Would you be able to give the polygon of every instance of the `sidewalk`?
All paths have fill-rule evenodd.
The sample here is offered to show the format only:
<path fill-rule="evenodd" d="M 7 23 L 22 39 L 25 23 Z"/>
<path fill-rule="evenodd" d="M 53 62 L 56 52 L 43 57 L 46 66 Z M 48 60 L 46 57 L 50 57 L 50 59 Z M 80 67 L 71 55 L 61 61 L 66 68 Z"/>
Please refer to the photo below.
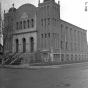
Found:
<path fill-rule="evenodd" d="M 80 63 L 76 63 L 68 64 L 56 65 L 44 66 L 30 66 L 29 64 L 19 65 L 6 65 L 2 66 L 0 65 L 1 68 L 14 68 L 21 69 L 24 68 L 31 69 L 35 68 L 33 69 L 38 68 L 67 68 L 71 67 L 69 68 L 73 67 L 86 66 L 88 66 L 88 62 L 84 62 Z"/>

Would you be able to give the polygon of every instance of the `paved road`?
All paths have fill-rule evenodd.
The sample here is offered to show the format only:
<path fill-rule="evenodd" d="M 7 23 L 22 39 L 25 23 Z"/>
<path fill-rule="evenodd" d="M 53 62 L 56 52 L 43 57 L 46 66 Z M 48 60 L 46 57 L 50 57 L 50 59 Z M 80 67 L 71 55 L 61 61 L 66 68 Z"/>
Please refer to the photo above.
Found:
<path fill-rule="evenodd" d="M 70 68 L 43 68 L 35 69 L 37 68 L 31 69 L 18 69 L 4 68 L 0 68 L 0 88 L 88 88 L 88 66 L 80 66 L 76 67 L 74 66 Z"/>

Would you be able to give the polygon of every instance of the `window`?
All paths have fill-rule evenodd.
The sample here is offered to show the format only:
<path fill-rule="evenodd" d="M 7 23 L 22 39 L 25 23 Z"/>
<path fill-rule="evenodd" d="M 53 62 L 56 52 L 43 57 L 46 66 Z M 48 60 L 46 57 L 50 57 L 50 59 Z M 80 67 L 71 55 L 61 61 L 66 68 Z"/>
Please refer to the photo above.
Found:
<path fill-rule="evenodd" d="M 47 5 L 47 11 L 49 9 L 49 5 Z"/>
<path fill-rule="evenodd" d="M 41 34 L 42 39 L 43 38 L 43 34 Z"/>
<path fill-rule="evenodd" d="M 78 42 L 80 42 L 80 35 L 78 30 Z"/>
<path fill-rule="evenodd" d="M 71 40 L 72 42 L 72 28 L 70 28 L 70 32 Z"/>
<path fill-rule="evenodd" d="M 28 28 L 30 27 L 29 24 L 30 26 L 29 22 L 30 24 L 29 20 L 27 20 Z"/>
<path fill-rule="evenodd" d="M 66 25 L 66 41 L 68 37 L 68 27 Z"/>
<path fill-rule="evenodd" d="M 55 37 L 55 34 L 53 32 L 53 37 Z"/>
<path fill-rule="evenodd" d="M 43 27 L 43 19 L 41 19 L 41 23 Z"/>
<path fill-rule="evenodd" d="M 48 18 L 48 25 L 50 25 L 50 18 Z"/>
<path fill-rule="evenodd" d="M 80 52 L 80 44 L 78 44 L 78 49 Z"/>
<path fill-rule="evenodd" d="M 86 33 L 84 33 L 84 42 L 86 39 Z"/>
<path fill-rule="evenodd" d="M 56 18 L 55 20 L 55 27 L 56 25 Z"/>
<path fill-rule="evenodd" d="M 73 60 L 73 54 L 71 54 L 71 60 Z"/>
<path fill-rule="evenodd" d="M 18 31 L 18 21 L 16 24 L 17 29 Z"/>
<path fill-rule="evenodd" d="M 44 6 L 45 11 L 46 10 L 46 6 Z"/>
<path fill-rule="evenodd" d="M 52 24 L 54 25 L 54 17 L 53 20 Z"/>
<path fill-rule="evenodd" d="M 50 33 L 48 33 L 48 37 L 50 37 Z"/>
<path fill-rule="evenodd" d="M 74 30 L 74 39 L 76 42 L 76 30 Z"/>
<path fill-rule="evenodd" d="M 46 26 L 46 19 L 44 19 L 45 23 Z"/>
<path fill-rule="evenodd" d="M 46 39 L 45 42 L 45 48 L 47 44 L 46 43 Z"/>
<path fill-rule="evenodd" d="M 63 31 L 63 29 L 62 31 L 63 25 L 61 23 L 61 35 Z"/>
<path fill-rule="evenodd" d="M 26 28 L 26 21 L 23 21 L 24 29 Z"/>
<path fill-rule="evenodd" d="M 54 10 L 54 5 L 53 8 Z"/>
<path fill-rule="evenodd" d="M 61 41 L 61 49 L 63 49 L 63 41 Z"/>
<path fill-rule="evenodd" d="M 56 11 L 56 6 L 55 9 Z"/>
<path fill-rule="evenodd" d="M 81 33 L 81 41 L 82 39 L 82 31 Z"/>
<path fill-rule="evenodd" d="M 45 38 L 47 38 L 47 34 L 45 32 Z"/>
<path fill-rule="evenodd" d="M 32 25 L 32 29 L 34 26 L 34 19 L 31 19 Z"/>
<path fill-rule="evenodd" d="M 77 50 L 76 45 L 76 43 L 74 43 L 75 52 Z"/>
<path fill-rule="evenodd" d="M 66 49 L 68 49 L 68 42 L 66 42 Z"/>
<path fill-rule="evenodd" d="M 58 25 L 58 21 L 57 19 L 57 23 Z"/>
<path fill-rule="evenodd" d="M 72 35 L 72 28 L 70 28 L 70 35 Z"/>
<path fill-rule="evenodd" d="M 20 29 L 22 29 L 22 22 L 20 20 Z"/>
<path fill-rule="evenodd" d="M 72 42 L 70 43 L 71 49 L 72 51 L 73 49 L 73 43 Z"/>

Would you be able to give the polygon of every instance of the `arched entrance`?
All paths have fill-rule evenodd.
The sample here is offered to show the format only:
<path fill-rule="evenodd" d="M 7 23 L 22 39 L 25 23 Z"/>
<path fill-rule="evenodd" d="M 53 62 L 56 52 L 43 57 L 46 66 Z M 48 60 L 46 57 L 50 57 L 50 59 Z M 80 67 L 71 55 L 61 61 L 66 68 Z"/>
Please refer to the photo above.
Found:
<path fill-rule="evenodd" d="M 24 38 L 22 39 L 23 43 L 23 53 L 27 52 L 26 51 L 26 39 Z"/>
<path fill-rule="evenodd" d="M 33 52 L 34 50 L 34 38 L 32 37 L 30 37 L 30 52 Z"/>
<path fill-rule="evenodd" d="M 18 53 L 18 46 L 19 42 L 17 38 L 15 41 L 16 43 L 16 53 Z"/>

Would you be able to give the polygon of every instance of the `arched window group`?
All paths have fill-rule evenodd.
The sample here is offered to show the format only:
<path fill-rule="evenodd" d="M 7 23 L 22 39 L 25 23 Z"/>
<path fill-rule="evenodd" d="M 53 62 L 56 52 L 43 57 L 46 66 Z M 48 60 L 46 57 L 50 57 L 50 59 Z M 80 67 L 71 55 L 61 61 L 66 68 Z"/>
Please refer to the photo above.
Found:
<path fill-rule="evenodd" d="M 34 19 L 31 19 L 26 21 L 24 20 L 25 21 L 16 22 L 16 28 L 17 30 L 29 28 L 33 28 L 34 26 Z"/>
<path fill-rule="evenodd" d="M 44 10 L 49 10 L 50 6 L 51 5 L 44 5 L 46 6 L 42 6 L 41 9 Z"/>

